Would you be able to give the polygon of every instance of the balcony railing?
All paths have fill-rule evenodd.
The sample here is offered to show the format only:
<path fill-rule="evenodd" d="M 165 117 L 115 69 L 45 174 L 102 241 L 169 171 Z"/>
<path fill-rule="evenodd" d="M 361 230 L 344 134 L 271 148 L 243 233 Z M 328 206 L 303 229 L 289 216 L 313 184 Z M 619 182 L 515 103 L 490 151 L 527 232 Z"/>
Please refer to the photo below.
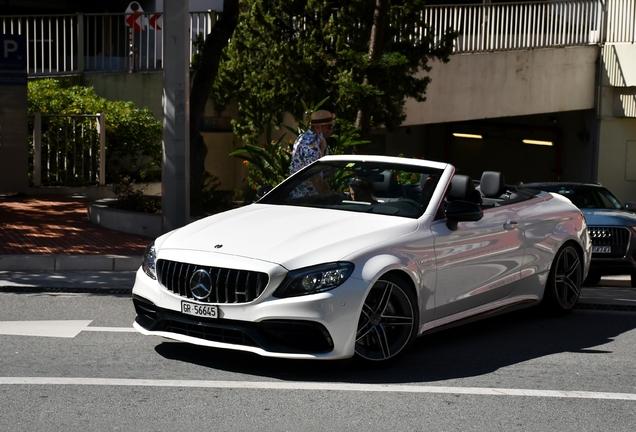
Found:
<path fill-rule="evenodd" d="M 437 41 L 448 28 L 459 32 L 454 48 L 454 53 L 469 53 L 614 43 L 634 43 L 636 39 L 636 8 L 634 0 L 567 0 L 559 1 L 437 6 L 426 7 L 424 12 L 426 21 L 432 31 Z M 91 14 L 36 16 L 0 16 L 0 29 L 4 33 L 25 34 L 28 41 L 28 74 L 42 76 L 99 72 L 121 72 L 158 71 L 162 69 L 162 23 L 160 14 L 145 13 L 132 17 L 126 14 Z M 190 12 L 191 55 L 197 51 L 196 38 L 205 38 L 216 21 L 215 12 Z"/>
<path fill-rule="evenodd" d="M 0 16 L 0 29 L 3 34 L 25 34 L 27 41 L 27 72 L 31 75 L 45 76 L 99 72 L 127 72 L 158 71 L 162 70 L 162 23 L 161 14 L 144 13 L 136 15 L 134 20 L 130 20 L 130 14 L 93 14 L 30 16 Z M 196 52 L 196 41 L 200 34 L 203 39 L 210 31 L 216 21 L 216 12 L 190 12 L 190 33 L 193 37 L 190 44 L 190 56 Z"/>

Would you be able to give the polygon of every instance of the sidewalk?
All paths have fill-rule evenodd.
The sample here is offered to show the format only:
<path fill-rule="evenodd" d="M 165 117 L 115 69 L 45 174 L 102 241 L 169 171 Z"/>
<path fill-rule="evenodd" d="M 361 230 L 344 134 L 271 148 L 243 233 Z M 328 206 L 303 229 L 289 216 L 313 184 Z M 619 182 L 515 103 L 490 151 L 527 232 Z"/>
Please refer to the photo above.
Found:
<path fill-rule="evenodd" d="M 91 201 L 84 197 L 59 195 L 28 196 L 0 196 L 0 270 L 21 271 L 75 271 L 80 270 L 103 271 L 135 271 L 140 265 L 143 252 L 152 239 L 103 228 L 88 221 L 87 203 Z"/>

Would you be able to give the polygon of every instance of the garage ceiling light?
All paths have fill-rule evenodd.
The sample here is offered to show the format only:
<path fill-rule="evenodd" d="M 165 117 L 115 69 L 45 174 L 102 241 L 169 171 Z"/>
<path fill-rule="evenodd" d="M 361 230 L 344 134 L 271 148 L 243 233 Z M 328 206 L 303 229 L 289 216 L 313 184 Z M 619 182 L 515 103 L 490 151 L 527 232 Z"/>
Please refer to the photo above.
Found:
<path fill-rule="evenodd" d="M 483 138 L 482 135 L 474 134 L 457 133 L 453 133 L 453 136 L 462 138 L 481 139 Z"/>
<path fill-rule="evenodd" d="M 553 146 L 553 142 L 549 141 L 533 140 L 527 139 L 523 139 L 523 143 L 528 144 L 534 145 Z"/>

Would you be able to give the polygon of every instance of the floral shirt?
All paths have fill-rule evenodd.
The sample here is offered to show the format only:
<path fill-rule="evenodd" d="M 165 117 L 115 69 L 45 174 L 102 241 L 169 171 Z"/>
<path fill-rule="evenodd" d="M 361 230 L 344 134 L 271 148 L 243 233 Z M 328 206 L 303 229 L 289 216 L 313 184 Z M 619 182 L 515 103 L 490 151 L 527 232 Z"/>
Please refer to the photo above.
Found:
<path fill-rule="evenodd" d="M 314 133 L 313 130 L 309 129 L 297 137 L 293 147 L 291 159 L 290 174 L 293 174 L 305 166 L 317 160 L 323 156 L 320 150 L 321 135 Z"/>
<path fill-rule="evenodd" d="M 322 139 L 321 135 L 315 133 L 310 129 L 298 136 L 293 146 L 292 154 L 291 158 L 290 175 L 298 171 L 302 168 L 321 158 L 323 156 L 320 149 L 320 144 Z M 292 197 L 300 197 L 318 194 L 311 181 L 307 181 L 295 188 L 292 192 Z"/>

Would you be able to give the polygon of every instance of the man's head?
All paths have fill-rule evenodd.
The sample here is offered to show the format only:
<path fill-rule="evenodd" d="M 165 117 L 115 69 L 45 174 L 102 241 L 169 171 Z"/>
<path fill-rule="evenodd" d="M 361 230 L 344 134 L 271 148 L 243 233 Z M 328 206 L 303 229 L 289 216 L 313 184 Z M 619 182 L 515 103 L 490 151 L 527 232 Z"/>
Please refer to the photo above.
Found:
<path fill-rule="evenodd" d="M 312 114 L 311 119 L 311 127 L 314 132 L 318 133 L 322 133 L 325 138 L 330 136 L 333 131 L 335 124 L 335 114 L 332 113 L 326 110 L 317 110 Z"/>

